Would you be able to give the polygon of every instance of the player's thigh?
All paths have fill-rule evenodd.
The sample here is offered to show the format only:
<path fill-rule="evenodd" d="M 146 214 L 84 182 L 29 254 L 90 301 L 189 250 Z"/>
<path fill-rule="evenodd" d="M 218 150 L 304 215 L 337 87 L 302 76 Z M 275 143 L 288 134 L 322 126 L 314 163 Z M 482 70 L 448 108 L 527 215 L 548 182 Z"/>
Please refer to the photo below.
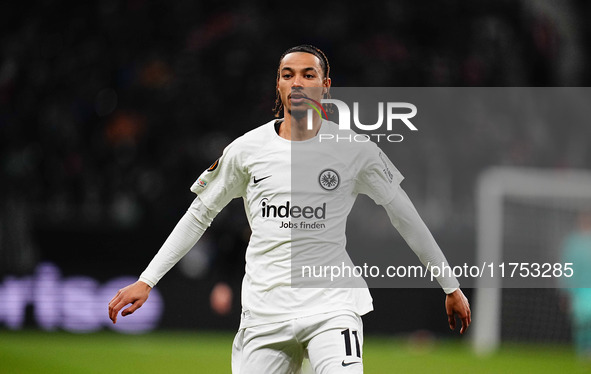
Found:
<path fill-rule="evenodd" d="M 316 374 L 349 373 L 363 373 L 362 353 L 363 345 L 363 327 L 361 317 L 352 313 L 347 313 L 333 317 L 319 324 L 315 333 L 308 343 L 307 349 L 311 365 Z"/>
<path fill-rule="evenodd" d="M 288 323 L 279 323 L 252 327 L 240 330 L 237 334 L 234 340 L 232 354 L 232 370 L 233 374 L 267 373 L 289 374 L 299 372 L 304 354 L 304 347 L 294 339 L 292 331 Z"/>

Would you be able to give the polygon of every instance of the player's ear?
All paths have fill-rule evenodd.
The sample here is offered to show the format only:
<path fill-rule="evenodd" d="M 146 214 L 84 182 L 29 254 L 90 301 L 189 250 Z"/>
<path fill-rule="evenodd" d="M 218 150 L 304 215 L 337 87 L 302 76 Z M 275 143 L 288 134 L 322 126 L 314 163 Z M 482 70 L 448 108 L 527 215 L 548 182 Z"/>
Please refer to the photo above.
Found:
<path fill-rule="evenodd" d="M 324 88 L 323 90 L 323 94 L 328 94 L 331 84 L 331 79 L 329 78 L 324 78 L 323 83 Z"/>

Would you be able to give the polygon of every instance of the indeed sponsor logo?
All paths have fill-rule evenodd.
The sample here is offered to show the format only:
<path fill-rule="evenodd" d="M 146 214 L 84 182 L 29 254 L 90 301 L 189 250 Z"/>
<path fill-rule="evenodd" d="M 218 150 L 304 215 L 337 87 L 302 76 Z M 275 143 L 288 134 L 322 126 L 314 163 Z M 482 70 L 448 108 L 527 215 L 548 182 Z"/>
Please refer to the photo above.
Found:
<path fill-rule="evenodd" d="M 270 204 L 268 198 L 263 198 L 260 203 L 261 207 L 262 217 L 267 218 L 273 217 L 274 218 L 303 218 L 310 219 L 314 218 L 319 219 L 325 219 L 326 215 L 326 203 L 324 203 L 320 206 L 315 207 L 309 206 L 305 206 L 291 205 L 290 201 L 285 202 L 283 205 L 276 205 Z"/>

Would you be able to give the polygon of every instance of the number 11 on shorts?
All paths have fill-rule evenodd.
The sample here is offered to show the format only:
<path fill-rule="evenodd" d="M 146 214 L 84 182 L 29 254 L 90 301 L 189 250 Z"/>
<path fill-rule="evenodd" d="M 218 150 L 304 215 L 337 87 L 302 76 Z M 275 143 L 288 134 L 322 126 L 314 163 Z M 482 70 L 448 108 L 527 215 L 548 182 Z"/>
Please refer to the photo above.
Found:
<path fill-rule="evenodd" d="M 358 332 L 355 330 L 351 331 L 348 329 L 346 329 L 341 332 L 341 334 L 344 337 L 345 351 L 346 356 L 352 356 L 352 349 L 351 334 L 353 335 L 355 340 L 355 344 L 356 356 L 361 359 L 361 353 L 358 335 Z"/>

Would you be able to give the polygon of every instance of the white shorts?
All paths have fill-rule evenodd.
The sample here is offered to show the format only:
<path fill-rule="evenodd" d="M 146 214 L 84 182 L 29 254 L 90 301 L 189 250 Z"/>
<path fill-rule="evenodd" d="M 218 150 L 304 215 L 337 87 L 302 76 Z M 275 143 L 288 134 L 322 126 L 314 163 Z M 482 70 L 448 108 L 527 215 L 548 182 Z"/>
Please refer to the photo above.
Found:
<path fill-rule="evenodd" d="M 305 357 L 309 358 L 309 364 L 304 365 L 304 372 L 311 369 L 313 373 L 319 374 L 340 373 L 363 373 L 362 353 L 363 341 L 363 329 L 361 317 L 352 312 L 346 311 L 333 312 L 309 316 L 277 323 L 273 323 L 250 327 L 239 330 L 234 340 L 232 352 L 232 373 L 237 374 L 257 374 L 266 373 L 281 374 L 302 373 L 302 363 Z"/>

